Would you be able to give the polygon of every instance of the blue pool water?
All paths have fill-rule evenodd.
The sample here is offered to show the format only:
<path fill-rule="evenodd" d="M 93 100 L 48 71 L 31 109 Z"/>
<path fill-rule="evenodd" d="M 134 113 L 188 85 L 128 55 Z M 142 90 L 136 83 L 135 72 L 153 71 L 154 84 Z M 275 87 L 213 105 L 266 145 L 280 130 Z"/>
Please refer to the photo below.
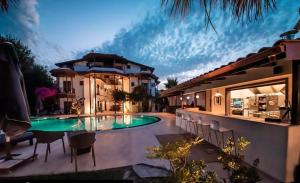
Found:
<path fill-rule="evenodd" d="M 154 123 L 160 120 L 159 118 L 153 116 L 141 115 L 121 115 L 119 116 L 97 116 L 91 117 L 69 118 L 35 118 L 31 119 L 31 123 L 32 127 L 28 131 L 36 130 L 45 131 L 80 131 L 84 130 L 91 131 L 103 130 L 120 129 L 141 126 Z"/>

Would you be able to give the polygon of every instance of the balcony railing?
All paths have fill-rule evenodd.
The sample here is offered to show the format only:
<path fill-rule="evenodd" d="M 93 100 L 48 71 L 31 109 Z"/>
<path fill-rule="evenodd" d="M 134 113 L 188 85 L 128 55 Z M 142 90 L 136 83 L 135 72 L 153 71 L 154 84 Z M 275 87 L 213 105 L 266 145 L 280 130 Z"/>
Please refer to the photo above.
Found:
<path fill-rule="evenodd" d="M 59 90 L 57 94 L 57 97 L 60 98 L 74 98 L 76 97 L 75 93 L 75 89 L 73 88 L 72 90 L 62 89 L 64 88 L 59 88 Z"/>

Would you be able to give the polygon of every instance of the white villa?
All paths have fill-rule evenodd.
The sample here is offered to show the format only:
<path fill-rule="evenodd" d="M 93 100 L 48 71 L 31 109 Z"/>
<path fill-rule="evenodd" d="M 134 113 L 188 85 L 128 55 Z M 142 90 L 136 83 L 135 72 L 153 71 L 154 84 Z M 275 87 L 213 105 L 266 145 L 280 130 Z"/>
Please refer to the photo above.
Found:
<path fill-rule="evenodd" d="M 154 110 L 154 106 L 150 100 L 142 103 L 138 102 L 137 103 L 128 101 L 124 102 L 124 104 L 116 104 L 113 102 L 111 94 L 113 90 L 121 90 L 130 93 L 138 86 L 143 86 L 144 88 L 150 96 L 155 96 L 157 93 L 158 77 L 153 74 L 154 68 L 135 62 L 129 60 L 121 56 L 112 54 L 88 53 L 80 59 L 56 63 L 59 68 L 51 70 L 51 74 L 56 77 L 56 80 L 59 91 L 57 96 L 60 112 L 66 114 L 70 113 L 70 107 L 75 98 L 77 99 L 84 98 L 83 114 L 96 114 L 101 112 L 112 111 L 115 106 L 119 111 L 130 112 L 136 112 L 141 108 L 145 110 L 152 111 Z"/>

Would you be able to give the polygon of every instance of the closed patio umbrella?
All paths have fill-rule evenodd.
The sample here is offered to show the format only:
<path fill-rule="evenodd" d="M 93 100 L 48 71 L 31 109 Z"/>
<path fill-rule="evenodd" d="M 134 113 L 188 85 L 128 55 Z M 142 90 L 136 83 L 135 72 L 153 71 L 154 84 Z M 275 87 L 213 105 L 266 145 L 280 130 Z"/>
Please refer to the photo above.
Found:
<path fill-rule="evenodd" d="M 25 87 L 24 79 L 19 66 L 19 61 L 16 52 L 12 43 L 6 42 L 0 42 L 0 129 L 4 131 L 6 136 L 6 141 L 8 145 L 10 138 L 23 133 L 29 128 L 31 127 L 29 117 L 30 113 L 26 94 Z"/>

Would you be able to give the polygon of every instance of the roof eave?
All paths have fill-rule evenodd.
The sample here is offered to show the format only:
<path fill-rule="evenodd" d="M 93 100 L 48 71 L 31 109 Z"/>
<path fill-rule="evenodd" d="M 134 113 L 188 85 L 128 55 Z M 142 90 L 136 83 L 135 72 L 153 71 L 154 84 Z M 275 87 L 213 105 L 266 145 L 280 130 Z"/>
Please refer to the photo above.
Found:
<path fill-rule="evenodd" d="M 162 97 L 170 96 L 174 94 L 171 94 L 177 91 L 181 91 L 194 85 L 197 83 L 216 77 L 219 77 L 227 73 L 232 72 L 236 70 L 246 68 L 246 67 L 259 62 L 269 56 L 272 55 L 276 54 L 276 55 L 281 53 L 285 51 L 284 50 L 283 46 L 277 46 L 250 56 L 227 65 L 204 74 L 198 76 L 167 90 L 163 91 L 161 94 Z"/>

